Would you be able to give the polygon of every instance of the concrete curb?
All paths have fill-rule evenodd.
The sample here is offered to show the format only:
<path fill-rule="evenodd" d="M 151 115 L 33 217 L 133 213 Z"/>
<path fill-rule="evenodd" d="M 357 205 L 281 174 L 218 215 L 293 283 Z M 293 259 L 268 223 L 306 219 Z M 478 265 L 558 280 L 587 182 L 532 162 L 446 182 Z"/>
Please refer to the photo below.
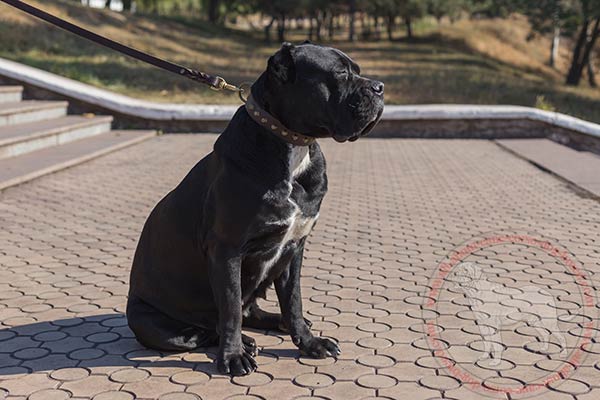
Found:
<path fill-rule="evenodd" d="M 111 110 L 116 113 L 145 119 L 165 121 L 176 120 L 184 120 L 188 121 L 199 120 L 221 121 L 230 119 L 239 106 L 168 104 L 158 103 L 140 100 L 101 89 L 73 80 L 56 75 L 36 68 L 0 58 L 0 72 L 1 76 L 65 96 L 85 103 L 92 104 L 104 109 Z"/>
<path fill-rule="evenodd" d="M 94 87 L 35 68 L 0 58 L 0 76 L 51 92 L 110 111 L 117 115 L 121 115 L 135 119 L 144 119 L 154 121 L 164 121 L 209 122 L 222 123 L 229 120 L 239 106 L 233 106 L 194 104 L 165 104 L 139 100 Z M 556 112 L 550 112 L 528 107 L 516 106 L 450 105 L 433 105 L 387 106 L 381 121 L 387 123 L 395 123 L 413 121 L 427 121 L 431 122 L 446 121 L 499 121 L 532 121 L 600 139 L 600 125 Z"/>

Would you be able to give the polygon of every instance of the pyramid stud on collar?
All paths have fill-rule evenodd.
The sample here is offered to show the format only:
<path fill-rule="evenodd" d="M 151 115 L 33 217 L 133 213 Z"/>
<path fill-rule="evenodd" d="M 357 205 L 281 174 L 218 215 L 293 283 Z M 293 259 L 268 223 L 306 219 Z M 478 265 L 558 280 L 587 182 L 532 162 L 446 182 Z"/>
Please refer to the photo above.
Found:
<path fill-rule="evenodd" d="M 275 125 L 271 125 L 271 129 L 274 130 L 278 129 L 277 128 L 277 126 Z"/>
<path fill-rule="evenodd" d="M 262 118 L 261 121 L 262 123 L 266 123 L 267 121 L 267 119 L 266 118 Z"/>
<path fill-rule="evenodd" d="M 282 136 L 287 136 L 288 134 L 288 132 L 287 131 L 283 131 L 281 132 Z"/>
<path fill-rule="evenodd" d="M 257 111 L 255 111 L 254 114 L 255 116 L 259 116 L 261 114 Z"/>
<path fill-rule="evenodd" d="M 293 135 L 293 140 L 297 140 L 298 138 L 298 136 L 297 135 Z"/>

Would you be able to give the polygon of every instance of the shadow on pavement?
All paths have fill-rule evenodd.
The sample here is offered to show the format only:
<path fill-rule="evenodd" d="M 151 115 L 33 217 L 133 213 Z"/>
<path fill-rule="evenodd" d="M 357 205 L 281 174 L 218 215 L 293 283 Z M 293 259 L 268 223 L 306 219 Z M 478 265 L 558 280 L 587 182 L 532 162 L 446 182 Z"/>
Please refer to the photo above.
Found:
<path fill-rule="evenodd" d="M 0 378 L 10 379 L 10 375 L 18 375 L 41 371 L 51 371 L 64 368 L 83 367 L 91 369 L 101 368 L 111 370 L 117 370 L 121 367 L 162 368 L 186 368 L 203 371 L 211 374 L 216 373 L 213 364 L 216 348 L 205 348 L 189 353 L 166 353 L 148 349 L 138 343 L 128 326 L 126 317 L 122 314 L 104 314 L 78 318 L 74 318 L 35 323 L 9 328 L 0 329 Z"/>

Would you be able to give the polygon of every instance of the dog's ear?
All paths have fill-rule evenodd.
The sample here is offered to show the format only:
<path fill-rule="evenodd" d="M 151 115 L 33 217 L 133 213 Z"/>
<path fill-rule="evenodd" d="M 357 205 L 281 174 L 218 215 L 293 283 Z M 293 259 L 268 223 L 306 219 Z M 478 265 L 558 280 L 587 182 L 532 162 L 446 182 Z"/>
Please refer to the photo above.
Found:
<path fill-rule="evenodd" d="M 283 83 L 287 83 L 294 82 L 296 76 L 294 56 L 295 45 L 284 41 L 280 50 L 276 54 L 269 58 L 268 65 L 268 73 L 280 82 Z"/>

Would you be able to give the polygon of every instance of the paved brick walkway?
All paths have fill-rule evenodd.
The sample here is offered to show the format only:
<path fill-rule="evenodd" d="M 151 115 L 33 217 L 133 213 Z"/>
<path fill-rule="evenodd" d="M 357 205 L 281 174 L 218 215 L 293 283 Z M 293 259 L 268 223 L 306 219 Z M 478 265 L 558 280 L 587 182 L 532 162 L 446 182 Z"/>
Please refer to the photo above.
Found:
<path fill-rule="evenodd" d="M 322 144 L 329 162 L 330 190 L 315 231 L 310 238 L 303 273 L 303 295 L 306 315 L 314 322 L 313 330 L 340 340 L 343 353 L 339 359 L 313 360 L 301 357 L 285 335 L 251 331 L 261 349 L 258 372 L 248 377 L 230 379 L 216 374 L 212 361 L 214 351 L 164 355 L 143 348 L 133 339 L 123 316 L 130 260 L 142 225 L 152 206 L 210 149 L 214 136 L 191 136 L 163 136 L 91 162 L 0 193 L 0 397 L 49 400 L 70 398 L 103 400 L 140 399 L 287 399 L 309 397 L 347 400 L 368 398 L 437 399 L 523 398 L 538 395 L 546 399 L 596 399 L 600 397 L 600 346 L 597 342 L 598 309 L 595 294 L 600 274 L 600 205 L 596 199 L 584 198 L 560 181 L 486 141 L 363 140 L 351 145 Z M 452 270 L 441 276 L 438 264 L 446 259 Z M 266 308 L 277 308 L 272 292 Z M 485 350 L 492 350 L 495 358 L 485 358 Z"/>

